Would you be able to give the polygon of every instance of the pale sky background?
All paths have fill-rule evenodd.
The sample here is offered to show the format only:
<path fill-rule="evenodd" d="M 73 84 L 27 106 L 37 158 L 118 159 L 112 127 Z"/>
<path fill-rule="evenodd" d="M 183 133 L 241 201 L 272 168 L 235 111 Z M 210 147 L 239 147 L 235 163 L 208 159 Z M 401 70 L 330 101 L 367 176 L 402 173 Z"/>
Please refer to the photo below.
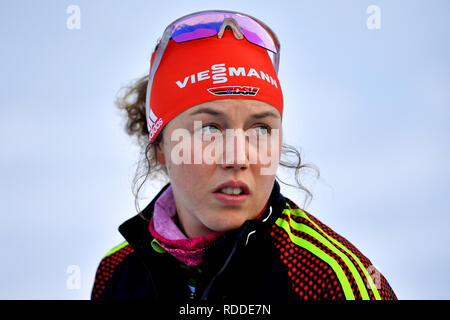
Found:
<path fill-rule="evenodd" d="M 400 299 L 450 299 L 449 248 L 450 208 L 445 206 L 450 196 L 450 111 L 450 5 L 449 1 L 350 0 L 334 1 L 202 1 L 22 0 L 1 0 L 0 5 L 0 149 L 0 238 L 0 299 L 89 299 L 97 266 L 104 254 L 123 240 L 117 229 L 122 222 L 136 214 L 131 184 L 138 153 L 123 128 L 123 122 L 113 102 L 120 87 L 148 72 L 151 51 L 168 23 L 184 14 L 207 9 L 230 9 L 250 14 L 267 23 L 278 35 L 282 45 L 279 77 L 284 91 L 284 141 L 300 148 L 304 162 L 313 163 L 321 170 L 321 180 L 308 180 L 315 197 L 306 210 L 350 241 L 381 270 Z M 377 5 L 381 11 L 381 30 L 369 30 L 366 25 L 368 5 Z M 66 27 L 68 5 L 78 5 L 81 11 L 80 29 L 71 30 Z M 79 266 L 81 283 L 79 290 L 67 287 L 68 269 L 71 265 Z M 282 186 L 282 193 L 301 205 L 303 192 Z M 148 202 L 156 194 L 157 186 L 147 189 Z"/>

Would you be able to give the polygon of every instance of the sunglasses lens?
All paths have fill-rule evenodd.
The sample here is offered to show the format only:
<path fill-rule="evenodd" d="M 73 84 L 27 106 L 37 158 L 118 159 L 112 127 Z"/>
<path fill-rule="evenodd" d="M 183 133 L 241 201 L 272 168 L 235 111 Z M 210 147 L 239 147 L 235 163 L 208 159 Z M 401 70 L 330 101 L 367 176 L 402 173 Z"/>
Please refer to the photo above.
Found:
<path fill-rule="evenodd" d="M 222 24 L 224 18 L 224 14 L 206 13 L 201 13 L 192 15 L 176 22 L 172 28 L 172 37 L 175 42 L 182 42 L 204 38 L 213 36 L 217 34 Z"/>
<path fill-rule="evenodd" d="M 259 23 L 252 19 L 248 17 L 241 15 L 236 14 L 233 17 L 238 23 L 246 39 L 250 42 L 257 45 L 262 47 L 275 53 L 277 53 L 277 49 L 273 39 L 266 29 L 263 28 Z"/>
<path fill-rule="evenodd" d="M 252 43 L 262 47 L 275 53 L 277 53 L 276 45 L 269 32 L 257 22 L 249 17 L 235 13 L 213 12 L 201 12 L 182 19 L 174 23 L 171 31 L 172 39 L 176 42 L 183 42 L 210 37 L 217 34 L 225 18 L 233 18 L 238 24 L 247 40 Z"/>

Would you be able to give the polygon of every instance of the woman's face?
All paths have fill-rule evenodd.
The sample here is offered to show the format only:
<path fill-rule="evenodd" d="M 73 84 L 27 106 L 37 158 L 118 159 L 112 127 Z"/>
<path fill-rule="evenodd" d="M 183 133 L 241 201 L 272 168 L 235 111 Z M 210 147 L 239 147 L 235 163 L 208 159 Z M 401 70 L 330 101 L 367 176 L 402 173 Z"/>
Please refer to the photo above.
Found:
<path fill-rule="evenodd" d="M 186 110 L 170 121 L 164 129 L 162 143 L 157 146 L 157 159 L 166 166 L 173 191 L 179 219 L 184 231 L 188 237 L 197 237 L 216 232 L 222 232 L 238 228 L 247 220 L 253 219 L 261 212 L 269 197 L 274 183 L 276 170 L 279 163 L 281 148 L 281 118 L 278 110 L 265 102 L 240 99 L 224 99 L 203 103 Z"/>

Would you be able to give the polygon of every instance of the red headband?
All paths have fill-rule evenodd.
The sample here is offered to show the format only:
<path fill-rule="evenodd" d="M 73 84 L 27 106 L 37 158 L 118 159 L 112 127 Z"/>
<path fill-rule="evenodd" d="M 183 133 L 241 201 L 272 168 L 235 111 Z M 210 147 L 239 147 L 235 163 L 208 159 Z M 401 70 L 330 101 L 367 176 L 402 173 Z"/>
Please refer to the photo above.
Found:
<path fill-rule="evenodd" d="M 209 101 L 221 99 L 250 99 L 262 101 L 270 104 L 278 110 L 282 117 L 283 105 L 283 98 L 280 84 L 267 50 L 251 43 L 244 39 L 238 41 L 230 30 L 226 30 L 221 38 L 213 37 L 179 43 L 171 39 L 168 44 L 154 78 L 151 91 L 150 104 L 151 109 L 148 121 L 150 136 L 150 141 L 154 140 L 165 125 L 180 113 L 193 106 Z"/>

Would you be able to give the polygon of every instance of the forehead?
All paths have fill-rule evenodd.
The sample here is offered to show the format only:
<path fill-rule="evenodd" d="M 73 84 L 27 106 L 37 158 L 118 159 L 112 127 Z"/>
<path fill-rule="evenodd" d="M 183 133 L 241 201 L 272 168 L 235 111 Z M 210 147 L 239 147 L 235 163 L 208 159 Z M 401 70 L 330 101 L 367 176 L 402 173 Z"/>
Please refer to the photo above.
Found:
<path fill-rule="evenodd" d="M 256 100 L 244 99 L 221 99 L 206 102 L 195 106 L 188 109 L 183 112 L 184 116 L 189 117 L 193 117 L 204 114 L 206 115 L 224 118 L 240 118 L 244 119 L 250 117 L 262 118 L 269 117 L 281 120 L 280 111 L 268 103 Z"/>

